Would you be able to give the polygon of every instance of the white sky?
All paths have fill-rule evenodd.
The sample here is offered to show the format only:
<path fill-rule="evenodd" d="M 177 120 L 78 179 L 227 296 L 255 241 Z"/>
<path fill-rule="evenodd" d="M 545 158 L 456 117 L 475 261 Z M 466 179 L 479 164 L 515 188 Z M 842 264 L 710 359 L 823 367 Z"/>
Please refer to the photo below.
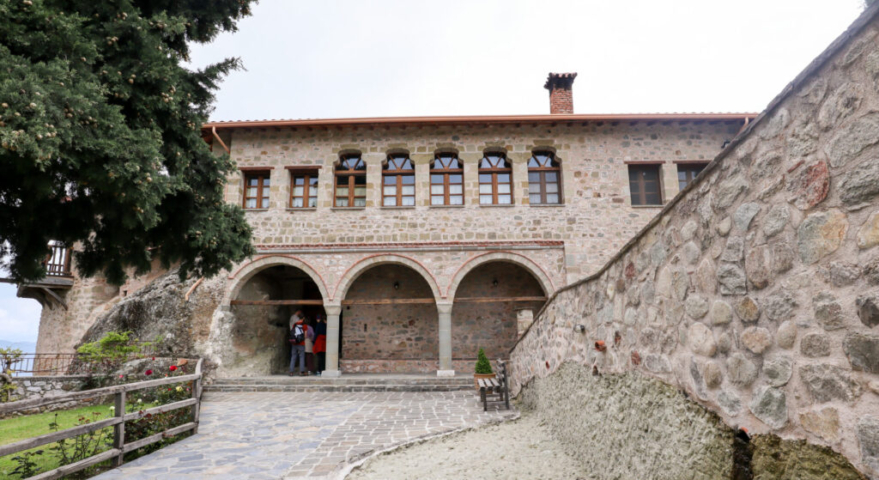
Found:
<path fill-rule="evenodd" d="M 432 115 L 533 114 L 549 113 L 548 94 L 542 87 L 548 72 L 579 72 L 574 85 L 575 113 L 707 112 L 714 111 L 759 112 L 816 56 L 824 50 L 862 11 L 863 0 L 739 0 L 733 3 L 707 0 L 441 0 L 261 0 L 236 34 L 223 35 L 212 44 L 193 48 L 192 66 L 203 66 L 233 55 L 241 58 L 247 70 L 232 73 L 222 85 L 212 120 Z M 34 342 L 36 338 L 40 311 L 37 301 L 15 298 L 15 286 L 0 283 L 0 340 Z"/>

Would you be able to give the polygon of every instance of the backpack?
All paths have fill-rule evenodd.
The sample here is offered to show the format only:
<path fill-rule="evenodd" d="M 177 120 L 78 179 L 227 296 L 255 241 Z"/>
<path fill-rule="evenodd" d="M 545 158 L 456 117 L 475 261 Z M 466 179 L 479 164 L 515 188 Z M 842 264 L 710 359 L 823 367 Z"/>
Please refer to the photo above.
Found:
<path fill-rule="evenodd" d="M 305 339 L 305 335 L 302 324 L 295 324 L 292 331 L 290 337 L 293 343 L 302 343 Z"/>

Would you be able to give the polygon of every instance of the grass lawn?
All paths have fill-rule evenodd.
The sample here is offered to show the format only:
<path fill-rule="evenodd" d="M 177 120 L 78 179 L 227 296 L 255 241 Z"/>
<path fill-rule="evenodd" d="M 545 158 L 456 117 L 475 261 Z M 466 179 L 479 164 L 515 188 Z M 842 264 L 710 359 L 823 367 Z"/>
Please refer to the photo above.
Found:
<path fill-rule="evenodd" d="M 0 445 L 12 443 L 22 440 L 50 433 L 49 424 L 57 420 L 60 431 L 78 425 L 81 416 L 93 421 L 112 417 L 111 404 L 105 405 L 89 406 L 54 412 L 49 412 L 0 420 Z M 56 452 L 49 450 L 54 444 L 48 444 L 28 451 L 44 450 L 43 455 L 33 457 L 39 472 L 45 472 L 56 468 L 60 465 Z M 18 479 L 19 476 L 10 474 L 18 465 L 11 459 L 21 453 L 0 457 L 0 478 L 7 479 Z M 112 427 L 107 427 L 105 437 L 112 439 Z M 109 449 L 107 445 L 102 445 L 96 453 Z M 155 405 L 146 403 L 142 408 L 148 408 Z"/>
<path fill-rule="evenodd" d="M 37 414 L 0 420 L 0 445 L 12 443 L 52 432 L 48 425 L 55 421 L 57 413 L 57 421 L 60 430 L 76 426 L 82 416 L 92 420 L 99 420 L 107 418 L 112 415 L 109 404 L 104 405 L 80 407 L 75 409 Z M 44 454 L 33 457 L 39 472 L 49 471 L 59 466 L 59 460 L 56 453 L 49 449 L 55 444 L 48 444 L 28 451 L 43 450 Z M 21 453 L 0 457 L 0 478 L 19 479 L 19 475 L 12 475 L 11 472 L 17 467 L 17 463 L 13 462 L 12 457 L 20 455 Z M 105 429 L 108 435 L 112 435 L 112 427 Z M 102 446 L 98 451 L 105 451 L 110 447 Z"/>

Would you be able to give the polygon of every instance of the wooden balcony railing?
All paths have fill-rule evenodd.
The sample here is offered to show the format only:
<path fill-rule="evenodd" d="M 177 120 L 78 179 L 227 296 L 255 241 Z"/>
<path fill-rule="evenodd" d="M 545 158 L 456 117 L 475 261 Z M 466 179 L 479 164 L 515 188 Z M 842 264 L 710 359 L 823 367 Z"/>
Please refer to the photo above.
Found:
<path fill-rule="evenodd" d="M 49 245 L 51 252 L 44 263 L 47 271 L 47 276 L 54 277 L 72 277 L 71 264 L 71 249 L 66 247 L 63 243 L 56 241 L 50 241 Z"/>

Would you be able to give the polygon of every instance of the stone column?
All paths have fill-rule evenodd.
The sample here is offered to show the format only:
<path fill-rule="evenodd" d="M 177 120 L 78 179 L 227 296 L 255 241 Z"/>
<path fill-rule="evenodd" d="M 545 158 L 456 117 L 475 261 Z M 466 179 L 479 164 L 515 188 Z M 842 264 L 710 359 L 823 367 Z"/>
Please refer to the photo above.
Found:
<path fill-rule="evenodd" d="M 326 305 L 325 303 L 324 308 L 327 315 L 326 365 L 326 369 L 321 375 L 325 377 L 339 377 L 341 373 L 339 366 L 339 339 L 340 327 L 339 322 L 341 310 L 341 305 Z"/>
<path fill-rule="evenodd" d="M 452 366 L 451 322 L 451 318 L 453 303 L 437 303 L 439 332 L 439 369 L 436 376 L 454 376 L 455 372 Z"/>

